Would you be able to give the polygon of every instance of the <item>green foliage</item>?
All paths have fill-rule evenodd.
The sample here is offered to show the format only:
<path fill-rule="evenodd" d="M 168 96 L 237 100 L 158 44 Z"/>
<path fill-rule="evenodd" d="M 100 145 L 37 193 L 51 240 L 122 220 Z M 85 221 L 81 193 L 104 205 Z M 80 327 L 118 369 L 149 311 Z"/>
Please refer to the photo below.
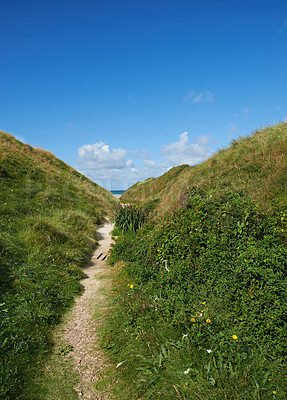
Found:
<path fill-rule="evenodd" d="M 285 246 L 285 217 L 281 211 L 266 212 L 242 192 L 229 192 L 217 195 L 215 191 L 204 192 L 201 188 L 194 188 L 185 194 L 185 205 L 155 222 L 150 220 L 139 232 L 126 234 L 118 239 L 112 251 L 109 262 L 120 269 L 116 281 L 114 304 L 104 336 L 104 346 L 109 349 L 116 363 L 122 363 L 118 369 L 125 383 L 129 381 L 135 382 L 126 398 L 181 399 L 271 399 L 275 390 L 277 399 L 284 399 L 286 395 L 284 387 L 285 382 L 286 344 L 284 337 L 286 330 L 286 276 L 287 250 Z M 118 261 L 123 261 L 120 267 Z"/>
<path fill-rule="evenodd" d="M 110 212 L 117 202 L 114 197 L 56 158 L 51 153 L 40 150 L 36 150 L 18 141 L 10 135 L 0 132 L 0 183 L 1 187 L 0 194 L 0 396 L 2 400 L 27 399 L 28 395 L 25 389 L 34 373 L 51 349 L 50 329 L 59 321 L 64 311 L 73 304 L 74 297 L 80 294 L 82 289 L 79 280 L 85 276 L 81 268 L 88 260 L 96 244 L 95 237 L 96 230 L 95 223 L 100 222 L 106 211 Z"/>

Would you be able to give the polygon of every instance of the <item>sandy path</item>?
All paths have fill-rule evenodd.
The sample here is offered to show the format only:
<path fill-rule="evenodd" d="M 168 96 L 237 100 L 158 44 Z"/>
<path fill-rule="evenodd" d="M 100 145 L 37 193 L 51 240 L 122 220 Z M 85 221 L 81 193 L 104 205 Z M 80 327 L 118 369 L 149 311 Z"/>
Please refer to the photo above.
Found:
<path fill-rule="evenodd" d="M 96 302 L 95 297 L 101 283 L 97 276 L 105 271 L 106 264 L 105 257 L 108 253 L 111 243 L 110 233 L 114 227 L 111 223 L 106 223 L 97 227 L 97 238 L 99 245 L 95 251 L 90 263 L 84 270 L 86 277 L 81 283 L 85 289 L 82 296 L 76 299 L 76 303 L 72 311 L 72 316 L 65 329 L 65 338 L 67 342 L 72 345 L 74 350 L 68 355 L 74 359 L 74 364 L 80 374 L 80 383 L 75 389 L 81 399 L 108 400 L 107 396 L 102 394 L 98 395 L 93 386 L 97 380 L 97 377 L 104 367 L 104 361 L 101 352 L 96 345 L 96 330 L 95 321 L 91 318 L 95 310 Z"/>

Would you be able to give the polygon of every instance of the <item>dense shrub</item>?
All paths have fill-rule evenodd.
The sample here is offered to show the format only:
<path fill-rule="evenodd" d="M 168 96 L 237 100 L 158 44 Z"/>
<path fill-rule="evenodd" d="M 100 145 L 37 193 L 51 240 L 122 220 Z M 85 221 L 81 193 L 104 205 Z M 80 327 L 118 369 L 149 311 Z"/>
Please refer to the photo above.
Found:
<path fill-rule="evenodd" d="M 121 369 L 131 380 L 131 373 L 138 386 L 130 398 L 141 395 L 145 398 L 186 399 L 202 398 L 207 399 L 270 399 L 275 391 L 277 398 L 284 399 L 284 365 L 286 353 L 286 344 L 284 337 L 286 330 L 286 278 L 287 250 L 283 243 L 282 229 L 276 217 L 261 209 L 242 193 L 228 193 L 218 196 L 213 192 L 205 192 L 196 188 L 188 193 L 184 207 L 157 221 L 146 224 L 142 230 L 119 238 L 111 253 L 110 262 L 113 266 L 120 260 L 125 261 L 119 272 L 116 302 L 110 322 L 106 345 L 111 348 L 117 362 L 126 360 Z"/>

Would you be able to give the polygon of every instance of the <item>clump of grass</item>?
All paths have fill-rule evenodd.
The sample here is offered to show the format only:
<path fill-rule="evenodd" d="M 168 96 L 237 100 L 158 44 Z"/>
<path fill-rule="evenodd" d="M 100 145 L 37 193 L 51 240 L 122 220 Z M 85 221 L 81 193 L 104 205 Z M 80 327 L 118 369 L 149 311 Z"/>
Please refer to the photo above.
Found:
<path fill-rule="evenodd" d="M 116 211 L 115 222 L 115 227 L 123 231 L 136 231 L 143 225 L 147 218 L 147 213 L 143 210 L 140 208 L 133 205 L 128 205 L 124 207 L 123 206 L 119 206 Z"/>

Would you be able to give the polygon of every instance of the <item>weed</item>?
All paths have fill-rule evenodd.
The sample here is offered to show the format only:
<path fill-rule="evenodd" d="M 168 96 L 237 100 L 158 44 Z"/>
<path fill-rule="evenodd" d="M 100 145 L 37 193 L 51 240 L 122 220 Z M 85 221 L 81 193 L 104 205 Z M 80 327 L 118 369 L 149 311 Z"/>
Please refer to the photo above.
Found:
<path fill-rule="evenodd" d="M 64 356 L 68 354 L 69 352 L 73 351 L 73 346 L 71 345 L 66 345 L 68 344 L 60 346 L 56 350 L 56 354 Z"/>

